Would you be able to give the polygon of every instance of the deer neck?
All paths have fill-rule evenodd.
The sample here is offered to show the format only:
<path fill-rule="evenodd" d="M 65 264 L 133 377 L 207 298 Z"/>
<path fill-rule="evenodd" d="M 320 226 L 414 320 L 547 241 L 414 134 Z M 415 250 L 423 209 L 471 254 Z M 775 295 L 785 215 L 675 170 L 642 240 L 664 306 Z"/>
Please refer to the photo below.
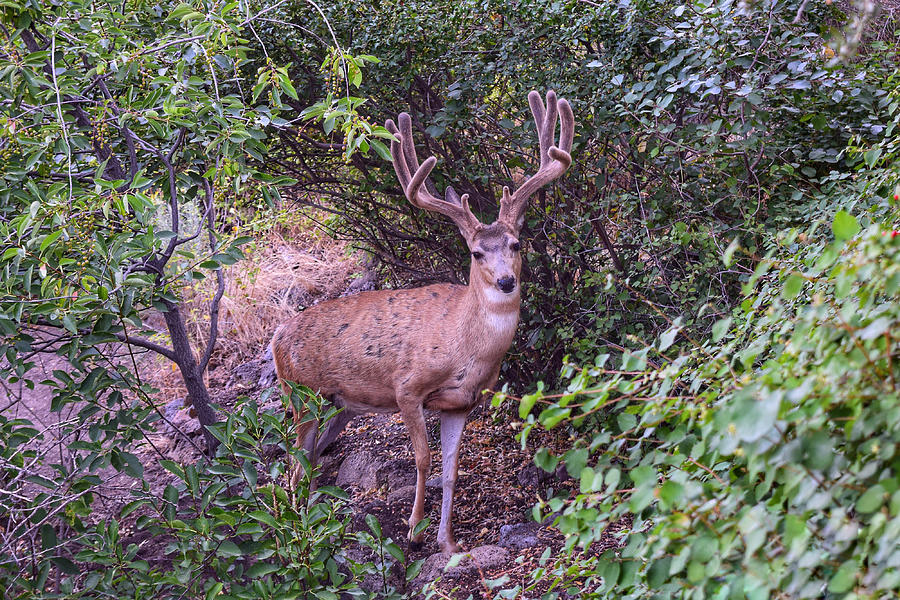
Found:
<path fill-rule="evenodd" d="M 492 333 L 497 336 L 498 341 L 507 340 L 510 344 L 517 326 L 521 300 L 520 288 L 517 284 L 514 292 L 507 294 L 499 290 L 496 286 L 485 284 L 473 267 L 470 271 L 469 278 L 469 283 L 464 303 L 468 327 L 479 328 L 488 333 Z"/>

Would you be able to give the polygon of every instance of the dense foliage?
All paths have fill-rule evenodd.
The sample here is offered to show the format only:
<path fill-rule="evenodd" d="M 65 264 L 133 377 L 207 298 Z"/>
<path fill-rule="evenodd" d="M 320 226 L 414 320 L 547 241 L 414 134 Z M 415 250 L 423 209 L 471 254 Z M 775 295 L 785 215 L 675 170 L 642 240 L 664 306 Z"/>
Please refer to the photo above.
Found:
<path fill-rule="evenodd" d="M 573 363 L 562 370 L 568 385 L 560 395 L 546 396 L 540 391 L 524 397 L 518 407 L 528 429 L 539 423 L 550 428 L 567 421 L 577 430 L 578 439 L 563 457 L 540 450 L 535 462 L 551 471 L 561 459 L 580 483 L 577 497 L 551 499 L 535 509 L 537 516 L 548 510 L 561 512 L 558 524 L 573 553 L 549 562 L 535 574 L 580 597 L 801 598 L 894 598 L 900 589 L 900 461 L 900 352 L 900 173 L 895 133 L 900 125 L 900 83 L 895 76 L 886 81 L 884 136 L 847 152 L 846 162 L 855 166 L 819 179 L 820 190 L 802 199 L 796 226 L 763 233 L 754 271 L 744 278 L 740 303 L 712 326 L 710 335 L 694 339 L 683 320 L 666 316 L 669 327 L 651 344 L 637 345 L 617 358 L 601 352 L 590 364 Z M 622 534 L 622 549 L 598 555 L 581 552 L 597 541 L 608 524 L 624 518 L 634 519 Z M 752 250 L 735 241 L 722 256 L 725 265 Z M 665 307 L 647 304 L 665 315 Z"/>
<path fill-rule="evenodd" d="M 287 590 L 309 590 L 319 580 L 333 582 L 336 590 L 354 586 L 334 569 L 346 516 L 338 504 L 322 501 L 311 511 L 276 486 L 257 485 L 254 464 L 265 464 L 264 477 L 276 477 L 285 460 L 262 462 L 258 455 L 264 443 L 286 445 L 283 418 L 243 410 L 218 429 L 203 376 L 216 340 L 218 308 L 224 286 L 222 267 L 240 260 L 243 238 L 226 229 L 221 210 L 247 198 L 260 205 L 276 200 L 278 179 L 260 170 L 272 128 L 281 126 L 282 97 L 296 96 L 284 70 L 273 63 L 250 65 L 246 43 L 258 10 L 232 3 L 196 7 L 179 3 L 103 5 L 75 0 L 71 2 L 6 2 L 0 7 L 3 41 L 0 57 L 0 371 L 5 397 L 0 426 L 0 597 L 13 598 L 52 596 L 213 597 L 223 588 L 214 581 L 229 576 L 232 597 L 263 597 Z M 154 447 L 148 436 L 167 419 L 137 368 L 143 351 L 159 353 L 178 367 L 205 431 L 209 454 L 221 440 L 220 454 L 204 467 L 168 465 L 182 484 L 155 491 L 144 481 L 133 491 L 137 499 L 116 518 L 98 524 L 95 512 L 116 472 L 139 481 L 144 471 L 135 446 Z M 208 275 L 218 280 L 209 305 L 207 343 L 196 351 L 189 335 L 181 298 L 184 285 Z M 137 518 L 138 529 L 164 540 L 153 557 L 122 530 Z M 36 408 L 67 416 L 47 431 L 23 417 Z M 270 519 L 250 526 L 261 509 L 279 512 L 278 535 L 262 534 Z M 27 400 L 38 382 L 50 387 L 49 406 L 31 408 Z M 35 367 L 45 353 L 62 357 L 52 374 Z M 247 70 L 259 75 L 256 87 L 244 83 Z M 265 538 L 258 546 L 240 537 Z M 266 570 L 253 562 L 268 558 Z"/>
<path fill-rule="evenodd" d="M 581 597 L 893 597 L 900 588 L 900 492 L 898 488 L 900 277 L 897 41 L 873 37 L 874 6 L 865 2 L 850 19 L 828 1 L 694 2 L 379 2 L 180 3 L 9 2 L 0 3 L 0 181 L 0 371 L 11 402 L 0 415 L 0 593 L 5 597 L 397 597 L 385 574 L 393 567 L 418 572 L 370 518 L 369 533 L 352 532 L 340 489 L 286 491 L 280 484 L 289 459 L 301 461 L 282 410 L 262 411 L 255 400 L 244 400 L 218 425 L 202 377 L 214 345 L 224 266 L 241 259 L 241 224 L 279 199 L 275 186 L 295 178 L 289 198 L 336 212 L 326 225 L 358 241 L 378 258 L 388 285 L 462 278 L 468 260 L 452 226 L 412 208 L 399 194 L 378 123 L 404 109 L 412 113 L 418 143 L 440 158 L 436 184 L 452 183 L 487 221 L 496 215 L 496 190 L 533 171 L 536 141 L 525 100 L 528 90 L 552 88 L 572 102 L 577 121 L 575 163 L 563 181 L 534 199 L 525 232 L 528 286 L 519 337 L 502 376 L 512 390 L 539 387 L 515 406 L 527 434 L 534 427 L 568 427 L 572 447 L 560 457 L 541 450 L 534 460 L 549 471 L 562 463 L 579 482 L 579 494 L 542 500 L 535 516 L 556 512 L 568 545 L 558 557 L 546 555 L 530 590 L 506 589 L 503 578 L 487 583 L 501 597 L 572 594 Z M 117 516 L 98 524 L 95 513 L 111 471 L 139 481 L 144 469 L 133 448 L 167 419 L 136 368 L 141 350 L 156 352 L 176 363 L 206 426 L 209 455 L 197 466 L 162 462 L 172 481 L 158 490 L 142 482 Z M 40 354 L 57 354 L 68 366 L 51 374 L 53 411 L 73 411 L 51 433 L 5 413 L 36 385 L 33 366 Z M 196 349 L 185 328 L 182 287 L 205 276 L 217 279 L 208 314 L 208 343 Z M 623 546 L 597 555 L 591 546 L 617 521 Z M 59 457 L 38 450 L 35 443 L 50 435 L 61 441 Z M 381 578 L 382 587 L 358 588 L 363 577 Z M 354 560 L 359 547 L 368 547 L 375 561 Z M 292 400 L 315 405 L 315 398 L 300 389 Z"/>

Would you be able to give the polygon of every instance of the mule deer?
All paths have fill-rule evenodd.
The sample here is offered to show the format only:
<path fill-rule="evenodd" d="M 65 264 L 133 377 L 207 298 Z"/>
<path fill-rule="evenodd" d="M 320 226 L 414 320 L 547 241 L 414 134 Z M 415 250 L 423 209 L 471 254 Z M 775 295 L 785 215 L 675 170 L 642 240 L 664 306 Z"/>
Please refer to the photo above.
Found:
<path fill-rule="evenodd" d="M 528 198 L 541 187 L 560 177 L 569 166 L 575 121 L 569 103 L 548 91 L 545 106 L 537 91 L 527 95 L 539 136 L 540 166 L 513 194 L 504 186 L 498 221 L 484 226 L 469 209 L 467 194 L 460 196 L 449 186 L 443 200 L 430 193 L 424 183 L 437 161 L 433 156 L 418 164 L 409 114 L 400 113 L 397 125 L 389 119 L 385 126 L 398 139 L 390 144 L 393 165 L 405 195 L 414 206 L 448 216 L 458 227 L 472 254 L 468 285 L 437 284 L 413 289 L 370 291 L 317 304 L 298 315 L 278 330 L 271 343 L 277 374 L 286 393 L 290 391 L 285 381 L 297 382 L 319 392 L 326 400 L 342 410 L 327 423 L 320 437 L 316 421 L 300 422 L 302 415 L 294 411 L 298 444 L 306 450 L 313 464 L 354 415 L 370 412 L 400 412 L 413 444 L 417 474 L 415 496 L 410 523 L 410 547 L 420 546 L 423 534 L 413 535 L 413 529 L 424 517 L 425 485 L 431 463 L 423 409 L 440 411 L 443 497 L 437 539 L 442 552 L 458 552 L 451 525 L 460 443 L 467 415 L 479 403 L 482 390 L 495 386 L 502 360 L 512 342 L 518 322 L 520 303 L 520 244 L 517 237 L 522 226 Z M 559 147 L 553 145 L 558 113 L 561 119 Z"/>

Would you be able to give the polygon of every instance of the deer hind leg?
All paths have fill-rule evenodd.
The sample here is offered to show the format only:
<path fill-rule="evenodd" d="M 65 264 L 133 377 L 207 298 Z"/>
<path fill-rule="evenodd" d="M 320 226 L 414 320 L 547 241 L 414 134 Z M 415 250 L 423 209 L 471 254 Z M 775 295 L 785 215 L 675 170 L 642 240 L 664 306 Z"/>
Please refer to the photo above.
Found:
<path fill-rule="evenodd" d="M 314 460 L 317 464 L 319 458 L 324 451 L 333 442 L 355 415 L 345 408 L 326 422 L 325 429 L 316 442 Z M 340 407 L 340 402 L 335 403 Z"/>
<path fill-rule="evenodd" d="M 458 471 L 458 456 L 463 432 L 468 411 L 462 412 L 441 412 L 442 483 L 442 492 L 441 517 L 437 537 L 439 547 L 443 553 L 451 553 L 458 552 L 462 549 L 455 541 L 452 529 L 452 519 L 453 503 Z"/>
<path fill-rule="evenodd" d="M 401 403 L 401 416 L 410 436 L 414 451 L 417 474 L 415 498 L 409 523 L 409 545 L 411 550 L 418 550 L 422 548 L 423 533 L 413 536 L 413 531 L 416 526 L 424 517 L 425 484 L 430 471 L 431 457 L 428 445 L 424 414 L 421 404 L 411 403 Z M 402 406 L 406 404 L 406 409 Z"/>
<path fill-rule="evenodd" d="M 297 434 L 296 447 L 304 450 L 313 468 L 316 463 L 316 457 L 315 453 L 318 434 L 318 421 L 312 420 L 303 423 L 299 423 L 303 417 L 302 413 L 295 411 L 294 417 Z M 296 492 L 304 475 L 304 469 L 303 464 L 299 461 L 293 461 L 294 465 L 290 470 L 290 489 Z M 315 490 L 315 481 L 310 482 L 310 491 Z"/>

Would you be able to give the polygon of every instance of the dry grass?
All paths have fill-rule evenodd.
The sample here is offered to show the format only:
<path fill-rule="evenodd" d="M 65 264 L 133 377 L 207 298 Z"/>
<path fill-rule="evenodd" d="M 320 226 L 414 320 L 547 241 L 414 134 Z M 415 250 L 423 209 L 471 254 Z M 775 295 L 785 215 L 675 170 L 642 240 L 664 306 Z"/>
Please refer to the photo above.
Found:
<path fill-rule="evenodd" d="M 360 262 L 344 243 L 323 235 L 315 236 L 303 235 L 296 227 L 291 231 L 275 231 L 258 243 L 246 260 L 231 268 L 227 274 L 226 290 L 221 302 L 220 335 L 215 356 L 217 363 L 229 365 L 256 355 L 269 341 L 277 326 L 296 314 L 299 306 L 307 306 L 323 299 L 337 297 L 346 289 L 352 277 L 362 269 Z M 200 346 L 205 345 L 205 322 L 200 318 L 194 334 Z M 200 300 L 204 300 L 211 296 L 213 282 L 211 278 L 203 287 Z"/>
<path fill-rule="evenodd" d="M 276 223 L 256 240 L 242 248 L 247 258 L 226 270 L 226 289 L 221 301 L 217 342 L 207 372 L 223 367 L 226 373 L 241 363 L 260 356 L 277 326 L 295 315 L 300 307 L 309 306 L 322 300 L 339 296 L 365 268 L 360 255 L 345 242 L 333 239 L 315 224 L 320 215 L 305 215 L 283 212 L 276 219 Z M 193 286 L 182 290 L 187 326 L 198 354 L 205 348 L 209 331 L 209 304 L 215 292 L 216 278 L 211 275 Z M 144 377 L 160 390 L 159 398 L 164 401 L 186 395 L 179 373 L 170 362 L 158 357 L 145 367 Z"/>

